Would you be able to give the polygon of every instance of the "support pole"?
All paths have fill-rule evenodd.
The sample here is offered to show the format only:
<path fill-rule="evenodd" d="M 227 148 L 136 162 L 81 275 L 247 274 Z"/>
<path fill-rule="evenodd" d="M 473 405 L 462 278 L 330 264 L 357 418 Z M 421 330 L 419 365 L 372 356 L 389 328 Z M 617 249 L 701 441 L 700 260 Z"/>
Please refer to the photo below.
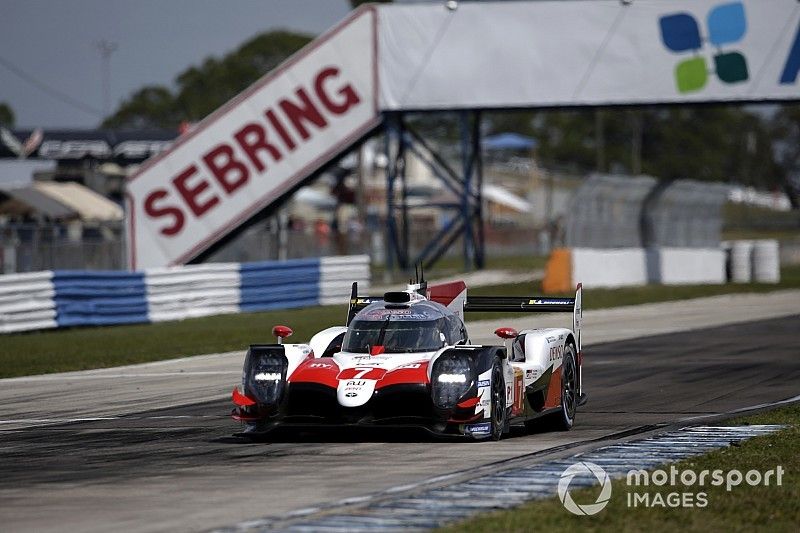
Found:
<path fill-rule="evenodd" d="M 463 258 L 465 271 L 472 270 L 475 253 L 474 244 L 474 238 L 472 229 L 472 215 L 473 211 L 470 199 L 472 175 L 472 152 L 473 144 L 470 137 L 472 132 L 469 126 L 469 115 L 467 111 L 462 111 L 459 116 L 460 120 L 461 142 L 462 176 L 461 205 L 461 216 L 464 220 L 463 245 Z"/>
<path fill-rule="evenodd" d="M 394 215 L 394 195 L 396 171 L 395 164 L 396 163 L 394 146 L 397 139 L 396 114 L 391 113 L 387 113 L 385 117 L 384 146 L 384 152 L 386 157 L 387 165 L 385 170 L 387 182 L 386 191 L 386 222 L 385 251 L 386 255 L 385 264 L 385 268 L 388 273 L 394 271 L 396 264 L 398 242 Z"/>
<path fill-rule="evenodd" d="M 478 269 L 483 269 L 485 265 L 485 240 L 483 214 L 482 190 L 483 186 L 483 157 L 481 131 L 482 115 L 480 111 L 474 111 L 473 134 L 473 152 L 475 159 L 476 191 L 475 221 L 476 227 L 476 234 L 474 266 Z"/>

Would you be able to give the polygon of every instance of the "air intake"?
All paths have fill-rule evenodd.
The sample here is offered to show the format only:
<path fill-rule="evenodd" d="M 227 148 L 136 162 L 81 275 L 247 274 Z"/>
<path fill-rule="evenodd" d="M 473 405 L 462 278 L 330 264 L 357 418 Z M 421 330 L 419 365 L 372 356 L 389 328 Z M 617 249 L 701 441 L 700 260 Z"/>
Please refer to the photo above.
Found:
<path fill-rule="evenodd" d="M 409 303 L 411 299 L 410 294 L 406 292 L 386 292 L 384 296 L 384 300 L 388 307 L 406 307 Z"/>

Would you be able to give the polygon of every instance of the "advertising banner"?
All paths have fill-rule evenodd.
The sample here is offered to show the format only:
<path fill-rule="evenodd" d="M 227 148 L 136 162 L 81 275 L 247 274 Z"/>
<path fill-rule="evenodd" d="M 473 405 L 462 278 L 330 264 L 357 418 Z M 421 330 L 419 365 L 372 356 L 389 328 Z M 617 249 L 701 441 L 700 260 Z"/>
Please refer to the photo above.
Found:
<path fill-rule="evenodd" d="M 381 6 L 379 13 L 381 108 L 388 110 L 405 110 L 526 107 L 797 99 L 800 95 L 800 4 L 795 0 L 635 0 L 541 1 L 537 2 L 471 2 Z"/>

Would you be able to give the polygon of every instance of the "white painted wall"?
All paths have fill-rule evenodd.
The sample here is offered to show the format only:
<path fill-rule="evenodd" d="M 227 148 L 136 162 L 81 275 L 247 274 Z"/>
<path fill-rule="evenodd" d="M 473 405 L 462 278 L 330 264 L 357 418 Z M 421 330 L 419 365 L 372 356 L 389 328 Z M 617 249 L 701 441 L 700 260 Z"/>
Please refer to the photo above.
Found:
<path fill-rule="evenodd" d="M 649 283 L 658 283 L 668 285 L 695 284 L 721 284 L 726 282 L 725 267 L 725 253 L 723 249 L 671 248 L 663 248 L 648 251 L 638 248 L 600 249 L 573 248 L 571 253 L 572 267 L 572 279 L 574 283 L 580 282 L 586 287 L 610 287 L 640 286 Z"/>
<path fill-rule="evenodd" d="M 645 250 L 633 248 L 615 249 L 605 249 L 573 248 L 571 252 L 572 264 L 572 278 L 574 283 L 583 283 L 584 287 L 618 287 L 644 285 L 648 282 Z"/>

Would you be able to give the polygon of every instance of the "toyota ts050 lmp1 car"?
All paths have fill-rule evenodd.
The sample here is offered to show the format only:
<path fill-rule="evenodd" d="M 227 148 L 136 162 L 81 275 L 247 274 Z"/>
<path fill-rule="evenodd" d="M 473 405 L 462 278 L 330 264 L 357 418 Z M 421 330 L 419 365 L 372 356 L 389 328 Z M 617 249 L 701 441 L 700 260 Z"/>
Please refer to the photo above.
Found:
<path fill-rule="evenodd" d="M 232 390 L 233 418 L 245 424 L 241 436 L 257 436 L 279 427 L 342 426 L 376 426 L 419 427 L 437 435 L 460 435 L 480 439 L 499 439 L 514 425 L 548 421 L 563 430 L 572 428 L 577 407 L 585 402 L 581 376 L 581 286 L 573 298 L 468 296 L 463 281 L 429 287 L 423 280 L 400 292 L 387 292 L 383 297 L 357 296 L 357 283 L 353 285 L 346 326 L 328 328 L 314 335 L 307 344 L 282 343 L 292 332 L 286 325 L 273 328 L 278 344 L 251 344 L 245 358 L 242 383 Z M 573 312 L 573 328 L 514 329 L 498 328 L 494 333 L 503 340 L 496 345 L 471 345 L 463 314 L 472 311 L 521 312 Z"/>

